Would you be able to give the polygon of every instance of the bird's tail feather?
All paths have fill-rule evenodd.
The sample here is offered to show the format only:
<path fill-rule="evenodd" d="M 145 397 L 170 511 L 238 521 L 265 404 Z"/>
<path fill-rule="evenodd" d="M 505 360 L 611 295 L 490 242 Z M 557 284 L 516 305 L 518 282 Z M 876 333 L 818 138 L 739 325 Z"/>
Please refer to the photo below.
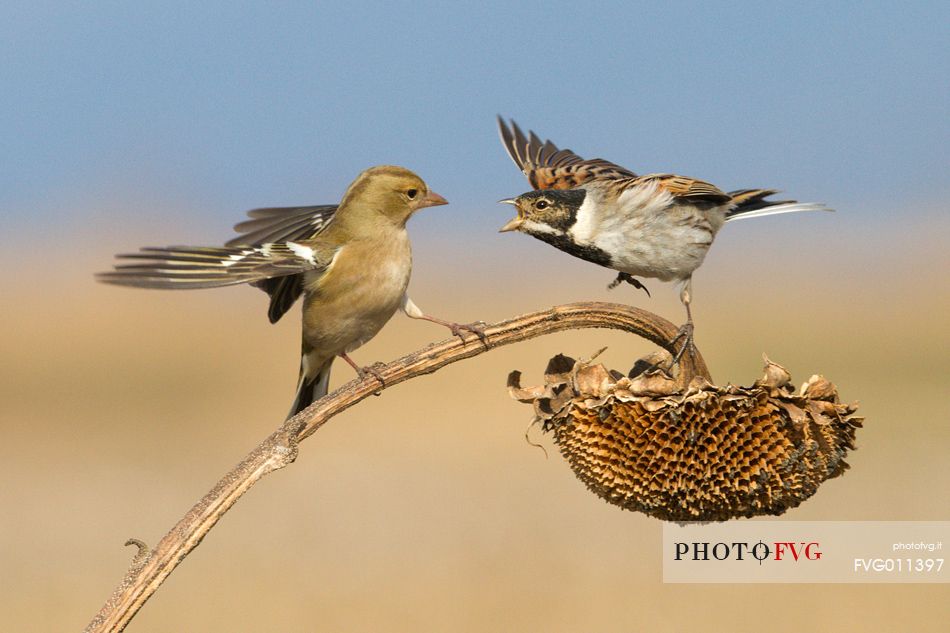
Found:
<path fill-rule="evenodd" d="M 793 200 L 773 201 L 764 199 L 769 196 L 775 194 L 777 190 L 757 189 L 749 189 L 730 192 L 734 207 L 727 213 L 726 221 L 767 216 L 788 213 L 811 211 L 834 211 L 822 203 L 801 203 Z"/>
<path fill-rule="evenodd" d="M 314 373 L 308 371 L 307 357 L 305 353 L 301 359 L 301 367 L 296 396 L 289 413 L 287 419 L 291 418 L 328 393 L 329 380 L 331 367 L 334 359 L 330 358 Z"/>

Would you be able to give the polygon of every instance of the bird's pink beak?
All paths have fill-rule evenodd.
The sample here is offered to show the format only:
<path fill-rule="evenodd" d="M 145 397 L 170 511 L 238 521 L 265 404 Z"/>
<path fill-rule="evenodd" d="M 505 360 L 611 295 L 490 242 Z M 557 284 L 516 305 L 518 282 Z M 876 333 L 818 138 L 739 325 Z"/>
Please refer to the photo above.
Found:
<path fill-rule="evenodd" d="M 448 202 L 445 198 L 433 191 L 431 191 L 418 203 L 418 208 L 437 206 L 448 204 Z"/>

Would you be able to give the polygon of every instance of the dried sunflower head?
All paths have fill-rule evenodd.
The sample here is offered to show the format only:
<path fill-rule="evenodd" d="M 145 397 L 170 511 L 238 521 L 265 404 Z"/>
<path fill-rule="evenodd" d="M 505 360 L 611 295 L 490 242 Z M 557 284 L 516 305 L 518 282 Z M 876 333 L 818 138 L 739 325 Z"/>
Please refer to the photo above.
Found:
<path fill-rule="evenodd" d="M 536 419 L 549 432 L 579 479 L 608 503 L 670 521 L 717 521 L 760 515 L 779 515 L 813 495 L 821 483 L 844 472 L 846 451 L 854 449 L 854 436 L 863 419 L 855 416 L 856 404 L 840 404 L 835 386 L 820 375 L 812 376 L 796 394 L 790 385 L 791 375 L 782 367 L 766 359 L 764 376 L 750 387 L 716 386 L 697 376 L 683 392 L 667 372 L 669 357 L 665 352 L 640 360 L 627 377 L 598 365 L 558 355 L 549 362 L 543 387 L 521 388 L 519 371 L 508 376 L 511 396 L 534 406 Z"/>

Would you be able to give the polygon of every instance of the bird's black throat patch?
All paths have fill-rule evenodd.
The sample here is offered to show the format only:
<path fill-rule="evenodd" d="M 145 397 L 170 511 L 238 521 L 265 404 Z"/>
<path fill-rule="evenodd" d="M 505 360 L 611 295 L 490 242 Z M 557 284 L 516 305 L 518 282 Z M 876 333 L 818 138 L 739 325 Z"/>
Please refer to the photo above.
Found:
<path fill-rule="evenodd" d="M 561 250 L 574 256 L 599 265 L 610 268 L 611 266 L 611 257 L 607 252 L 595 246 L 579 244 L 571 239 L 567 233 L 546 233 L 538 232 L 531 235 Z"/>
<path fill-rule="evenodd" d="M 531 230 L 530 225 L 521 230 L 571 255 L 610 268 L 611 258 L 607 252 L 595 246 L 580 244 L 572 239 L 569 232 L 576 222 L 578 213 L 588 193 L 583 189 L 569 189 L 567 190 L 538 190 L 527 193 L 518 198 L 522 205 L 526 206 L 525 215 L 528 220 L 549 227 L 550 230 Z M 544 208 L 538 209 L 538 202 L 547 203 Z"/>

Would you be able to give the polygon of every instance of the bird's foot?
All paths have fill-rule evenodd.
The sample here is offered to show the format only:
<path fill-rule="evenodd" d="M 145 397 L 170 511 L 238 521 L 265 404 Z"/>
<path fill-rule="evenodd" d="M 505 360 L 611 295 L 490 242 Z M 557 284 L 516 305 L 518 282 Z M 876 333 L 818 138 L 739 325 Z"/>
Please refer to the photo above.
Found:
<path fill-rule="evenodd" d="M 356 364 L 347 354 L 344 353 L 339 356 L 348 363 L 354 370 L 360 380 L 364 380 L 369 375 L 371 375 L 377 379 L 382 387 L 386 385 L 384 378 L 377 367 L 382 367 L 382 363 L 377 363 L 372 366 L 368 366 L 362 367 Z"/>
<path fill-rule="evenodd" d="M 676 335 L 670 340 L 670 344 L 674 346 L 677 341 L 682 340 L 683 342 L 681 346 L 676 353 L 673 359 L 673 365 L 678 365 L 684 354 L 688 351 L 693 357 L 695 348 L 693 335 L 694 329 L 692 321 L 686 321 L 679 329 Z"/>
<path fill-rule="evenodd" d="M 607 286 L 608 290 L 612 290 L 624 282 L 628 283 L 634 286 L 635 288 L 644 290 L 650 298 L 651 294 L 647 287 L 639 280 L 628 273 L 620 272 L 614 280 Z"/>
<path fill-rule="evenodd" d="M 372 375 L 379 383 L 381 387 L 385 387 L 386 383 L 379 370 L 375 369 L 378 366 L 382 367 L 382 363 L 375 363 L 373 366 L 357 367 L 357 373 L 360 379 L 365 379 L 367 375 Z M 381 390 L 373 392 L 373 396 L 381 396 L 382 392 Z"/>
<path fill-rule="evenodd" d="M 469 332 L 476 335 L 483 344 L 488 345 L 488 341 L 483 322 L 476 322 L 469 324 L 460 324 L 452 322 L 454 323 L 446 323 L 453 335 L 457 336 L 465 343 L 465 336 L 461 333 L 464 331 Z"/>
<path fill-rule="evenodd" d="M 364 367 L 357 367 L 356 369 L 358 376 L 361 380 L 366 378 L 369 375 L 373 376 L 380 383 L 381 387 L 386 385 L 385 380 L 379 370 L 376 369 L 375 366 L 366 366 Z"/>

